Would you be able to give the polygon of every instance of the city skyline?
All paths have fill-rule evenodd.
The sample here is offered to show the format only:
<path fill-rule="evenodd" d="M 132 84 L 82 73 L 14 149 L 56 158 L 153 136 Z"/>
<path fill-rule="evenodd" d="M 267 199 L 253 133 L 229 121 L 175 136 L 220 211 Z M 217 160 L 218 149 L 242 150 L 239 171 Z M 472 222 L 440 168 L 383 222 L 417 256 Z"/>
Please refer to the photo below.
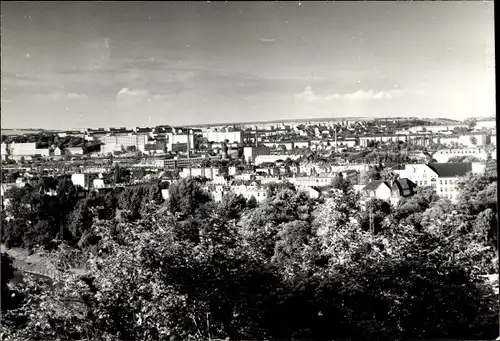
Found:
<path fill-rule="evenodd" d="M 9 128 L 69 128 L 129 126 L 175 125 L 240 121 L 256 121 L 329 117 L 333 111 L 340 117 L 426 116 L 462 119 L 471 116 L 495 116 L 494 44 L 493 31 L 493 2 L 302 2 L 216 3 L 212 2 L 138 3 L 50 3 L 2 3 L 2 126 Z"/>

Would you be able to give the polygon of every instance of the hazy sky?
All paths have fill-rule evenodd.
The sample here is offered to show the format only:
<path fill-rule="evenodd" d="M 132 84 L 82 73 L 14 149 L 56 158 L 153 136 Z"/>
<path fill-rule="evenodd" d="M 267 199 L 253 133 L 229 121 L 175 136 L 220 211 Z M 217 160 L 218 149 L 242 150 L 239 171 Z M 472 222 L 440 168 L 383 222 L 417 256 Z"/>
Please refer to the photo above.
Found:
<path fill-rule="evenodd" d="M 2 127 L 43 127 L 50 128 L 128 126 L 244 121 L 335 116 L 415 116 L 460 118 L 495 114 L 494 43 L 493 2 L 302 2 L 121 2 L 18 2 L 2 2 L 1 77 Z"/>

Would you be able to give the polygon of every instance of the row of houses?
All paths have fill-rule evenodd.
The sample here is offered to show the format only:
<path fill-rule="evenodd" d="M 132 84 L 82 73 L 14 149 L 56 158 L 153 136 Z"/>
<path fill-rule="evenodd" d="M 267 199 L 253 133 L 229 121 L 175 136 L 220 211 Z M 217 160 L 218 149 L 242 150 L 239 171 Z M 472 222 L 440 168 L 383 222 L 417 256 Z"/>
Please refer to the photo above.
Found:
<path fill-rule="evenodd" d="M 10 144 L 2 143 L 0 149 L 2 160 L 4 160 L 8 157 L 14 159 L 12 160 L 18 161 L 22 158 L 26 160 L 29 160 L 35 157 L 60 157 L 66 155 L 74 156 L 77 155 L 83 155 L 83 147 L 69 147 L 62 149 L 58 147 L 44 148 L 37 148 L 36 143 L 12 143 Z"/>

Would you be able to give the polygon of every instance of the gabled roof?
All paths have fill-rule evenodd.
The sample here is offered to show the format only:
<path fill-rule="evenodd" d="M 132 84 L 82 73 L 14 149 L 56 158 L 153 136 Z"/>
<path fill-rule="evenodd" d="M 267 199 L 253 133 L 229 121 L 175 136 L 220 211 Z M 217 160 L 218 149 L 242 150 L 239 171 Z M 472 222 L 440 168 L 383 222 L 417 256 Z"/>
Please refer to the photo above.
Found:
<path fill-rule="evenodd" d="M 413 188 L 417 187 L 415 183 L 414 183 L 410 180 L 406 178 L 401 178 L 396 180 L 395 180 L 392 186 L 391 190 L 396 190 L 396 189 L 400 191 L 408 190 L 412 190 Z"/>
<path fill-rule="evenodd" d="M 434 171 L 441 177 L 450 177 L 463 176 L 472 171 L 472 163 L 434 163 L 432 164 L 428 164 L 428 167 Z"/>
<path fill-rule="evenodd" d="M 390 190 L 390 186 L 384 181 L 380 180 L 376 180 L 367 184 L 363 189 L 365 191 L 374 191 L 378 189 L 381 185 L 383 185 L 387 186 Z"/>

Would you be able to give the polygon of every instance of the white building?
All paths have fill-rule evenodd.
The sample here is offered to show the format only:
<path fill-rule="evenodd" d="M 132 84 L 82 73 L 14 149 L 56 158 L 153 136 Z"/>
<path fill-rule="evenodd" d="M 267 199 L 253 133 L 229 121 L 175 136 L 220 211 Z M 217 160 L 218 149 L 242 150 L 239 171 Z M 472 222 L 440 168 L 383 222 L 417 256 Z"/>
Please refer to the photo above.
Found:
<path fill-rule="evenodd" d="M 85 189 L 88 189 L 90 186 L 90 182 L 92 177 L 88 174 L 76 173 L 77 174 L 72 174 L 71 179 L 72 183 L 76 186 L 80 186 Z"/>
<path fill-rule="evenodd" d="M 418 126 L 409 128 L 408 131 L 411 133 L 416 133 L 429 132 L 436 133 L 443 132 L 452 131 L 456 128 L 465 128 L 469 127 L 465 124 L 460 124 L 456 125 L 442 125 L 422 126 Z"/>
<path fill-rule="evenodd" d="M 33 156 L 37 154 L 37 152 L 36 143 L 12 143 L 7 147 L 10 149 L 11 155 L 16 156 Z"/>
<path fill-rule="evenodd" d="M 189 147 L 192 149 L 194 146 L 194 137 L 192 133 L 188 134 L 185 134 L 181 132 L 182 133 L 168 133 L 166 134 L 167 138 L 167 143 L 166 147 L 168 151 L 173 151 L 175 145 L 186 145 L 186 149 L 187 151 L 188 142 L 189 140 Z"/>
<path fill-rule="evenodd" d="M 223 131 L 208 131 L 210 132 L 205 132 L 203 133 L 203 137 L 207 139 L 209 143 L 210 142 L 219 143 L 224 142 L 227 140 L 231 143 L 241 143 L 243 139 L 243 133 L 240 131 L 233 131 L 229 132 Z"/>
<path fill-rule="evenodd" d="M 305 149 L 309 148 L 311 144 L 310 141 L 295 141 L 297 142 L 293 142 L 293 147 L 296 148 L 301 149 Z"/>
<path fill-rule="evenodd" d="M 435 152 L 432 157 L 438 163 L 446 163 L 450 158 L 455 157 L 470 156 L 475 157 L 481 160 L 486 161 L 489 157 L 490 153 L 486 150 L 482 148 L 465 148 L 461 149 L 442 149 Z"/>
<path fill-rule="evenodd" d="M 273 163 L 279 160 L 285 161 L 285 160 L 289 158 L 293 160 L 296 160 L 300 158 L 300 155 L 260 155 L 255 157 L 255 165 L 259 165 L 266 162 L 273 162 Z"/>
<path fill-rule="evenodd" d="M 145 146 L 148 142 L 148 136 L 146 135 L 131 133 L 127 134 L 117 134 L 107 135 L 100 138 L 102 142 L 106 145 L 116 145 L 121 146 L 125 149 L 128 147 L 134 147 L 138 150 L 145 151 Z"/>
<path fill-rule="evenodd" d="M 330 185 L 335 178 L 336 176 L 333 174 L 324 173 L 317 176 L 299 177 L 295 177 L 289 178 L 289 181 L 295 185 L 299 187 L 307 187 L 316 186 L 320 187 Z"/>
<path fill-rule="evenodd" d="M 77 155 L 83 155 L 83 148 L 81 147 L 69 147 L 65 149 L 67 154 L 76 156 Z"/>
<path fill-rule="evenodd" d="M 2 160 L 5 160 L 7 157 L 9 153 L 8 152 L 8 145 L 5 143 L 1 143 L 0 150 L 0 155 Z"/>
<path fill-rule="evenodd" d="M 250 163 L 254 163 L 257 156 L 262 155 L 269 155 L 270 151 L 268 147 L 264 146 L 250 146 L 248 147 L 244 147 L 243 149 L 243 153 L 245 161 Z"/>
<path fill-rule="evenodd" d="M 114 144 L 104 144 L 100 146 L 100 154 L 102 154 L 106 155 L 110 153 L 113 154 L 114 152 L 118 152 L 122 151 L 122 145 Z"/>
<path fill-rule="evenodd" d="M 183 168 L 179 175 L 181 178 L 194 177 L 205 177 L 209 179 L 214 179 L 215 177 L 219 176 L 219 169 L 214 167 L 207 167 L 209 168 L 201 167 L 192 167 L 190 168 Z"/>
<path fill-rule="evenodd" d="M 490 120 L 486 121 L 477 121 L 476 124 L 475 129 L 479 130 L 484 128 L 485 129 L 495 129 L 496 127 L 496 120 Z"/>
<path fill-rule="evenodd" d="M 474 168 L 472 163 L 435 163 L 433 164 L 410 164 L 406 165 L 404 175 L 418 186 L 431 186 L 436 189 L 437 194 L 442 197 L 450 199 L 455 202 L 458 192 L 456 185 L 460 177 L 464 176 L 469 172 L 481 172 L 481 167 L 476 165 Z"/>
<path fill-rule="evenodd" d="M 100 179 L 94 179 L 93 182 L 93 188 L 96 189 L 101 189 L 106 187 L 104 181 L 105 180 L 98 178 Z"/>

